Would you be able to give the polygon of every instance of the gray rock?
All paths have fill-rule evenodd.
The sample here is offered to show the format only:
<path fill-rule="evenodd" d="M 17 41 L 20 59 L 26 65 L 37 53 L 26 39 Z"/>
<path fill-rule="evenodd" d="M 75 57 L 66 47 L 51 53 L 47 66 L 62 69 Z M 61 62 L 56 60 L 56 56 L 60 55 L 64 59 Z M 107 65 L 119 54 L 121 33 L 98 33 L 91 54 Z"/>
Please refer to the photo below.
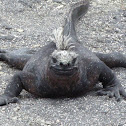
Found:
<path fill-rule="evenodd" d="M 52 0 L 53 2 L 62 3 L 64 1 L 62 0 Z"/>
<path fill-rule="evenodd" d="M 126 17 L 126 10 L 123 11 L 123 16 Z"/>
<path fill-rule="evenodd" d="M 11 30 L 13 28 L 11 26 L 6 23 L 4 23 L 2 24 L 2 28 L 3 28 L 7 30 Z"/>
<path fill-rule="evenodd" d="M 5 40 L 13 40 L 15 37 L 11 35 L 0 35 L 0 39 Z"/>

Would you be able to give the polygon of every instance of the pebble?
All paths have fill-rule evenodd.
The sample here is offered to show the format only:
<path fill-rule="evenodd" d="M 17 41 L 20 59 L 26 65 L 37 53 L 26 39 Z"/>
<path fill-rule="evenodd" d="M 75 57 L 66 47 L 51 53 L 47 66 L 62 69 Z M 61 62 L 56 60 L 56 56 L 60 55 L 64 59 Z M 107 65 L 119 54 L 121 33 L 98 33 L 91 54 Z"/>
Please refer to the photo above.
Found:
<path fill-rule="evenodd" d="M 18 106 L 13 109 L 15 112 L 16 112 L 20 110 L 20 107 Z"/>
<path fill-rule="evenodd" d="M 11 30 L 12 28 L 10 25 L 6 24 L 3 23 L 2 26 L 4 28 L 7 30 Z"/>
<path fill-rule="evenodd" d="M 16 116 L 12 117 L 13 120 L 15 121 L 19 118 Z"/>
<path fill-rule="evenodd" d="M 126 16 L 126 10 L 124 10 L 123 15 L 125 18 Z"/>
<path fill-rule="evenodd" d="M 0 39 L 5 40 L 13 40 L 14 38 L 14 36 L 10 35 L 0 35 Z"/>
<path fill-rule="evenodd" d="M 0 71 L 0 75 L 3 75 L 5 73 Z M 1 70 L 1 69 L 0 69 Z"/>
<path fill-rule="evenodd" d="M 2 70 L 2 67 L 0 65 L 0 70 Z"/>
<path fill-rule="evenodd" d="M 24 32 L 24 30 L 22 29 L 16 29 L 17 31 L 21 33 L 22 32 Z"/>
<path fill-rule="evenodd" d="M 53 2 L 62 3 L 64 1 L 62 0 L 52 0 Z"/>

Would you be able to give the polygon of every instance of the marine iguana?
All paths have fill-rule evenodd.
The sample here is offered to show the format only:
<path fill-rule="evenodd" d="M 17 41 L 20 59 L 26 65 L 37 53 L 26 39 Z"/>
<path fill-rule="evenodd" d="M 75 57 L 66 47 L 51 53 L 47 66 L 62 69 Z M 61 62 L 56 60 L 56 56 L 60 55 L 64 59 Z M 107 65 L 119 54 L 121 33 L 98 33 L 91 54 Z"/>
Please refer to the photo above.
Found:
<path fill-rule="evenodd" d="M 34 95 L 41 96 L 39 97 L 71 96 L 86 92 L 93 89 L 93 88 L 99 80 L 103 84 L 103 89 L 99 90 L 99 95 L 107 95 L 110 97 L 115 97 L 118 102 L 121 98 L 120 94 L 126 99 L 126 93 L 118 80 L 115 75 L 110 68 L 117 67 L 126 67 L 126 57 L 119 53 L 104 54 L 100 53 L 94 53 L 90 51 L 81 44 L 77 38 L 75 28 L 75 24 L 79 18 L 87 12 L 89 4 L 89 0 L 84 0 L 84 1 L 74 4 L 71 8 L 65 21 L 64 26 L 54 31 L 54 40 L 47 45 L 42 47 L 41 49 L 36 52 L 29 50 L 30 51 L 25 50 L 9 51 L 0 50 L 0 60 L 5 62 L 14 67 L 22 70 L 14 75 L 10 83 L 6 88 L 4 92 L 0 97 L 0 106 L 5 105 L 11 103 L 17 102 L 17 97 L 23 89 L 24 89 Z"/>

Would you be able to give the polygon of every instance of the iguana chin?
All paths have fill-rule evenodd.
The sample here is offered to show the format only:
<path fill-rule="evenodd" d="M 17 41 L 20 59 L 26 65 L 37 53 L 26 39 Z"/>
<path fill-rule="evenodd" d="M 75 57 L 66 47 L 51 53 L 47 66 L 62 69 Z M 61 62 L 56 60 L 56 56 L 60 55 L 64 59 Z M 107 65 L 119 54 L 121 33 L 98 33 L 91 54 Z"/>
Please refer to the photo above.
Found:
<path fill-rule="evenodd" d="M 104 54 L 100 53 L 94 53 L 90 51 L 81 44 L 78 40 L 76 34 L 75 28 L 75 24 L 79 18 L 87 12 L 89 4 L 89 1 L 85 0 L 84 1 L 74 4 L 71 8 L 66 19 L 64 26 L 59 28 L 54 31 L 54 37 L 53 41 L 36 52 L 29 50 L 22 50 L 24 49 L 13 51 L 8 51 L 0 50 L 0 61 L 4 61 L 13 67 L 23 70 L 13 75 L 12 79 L 6 88 L 4 92 L 0 97 L 0 105 L 5 105 L 11 103 L 17 102 L 17 97 L 23 89 L 24 89 L 34 95 L 42 97 L 68 96 L 74 96 L 81 93 L 84 93 L 92 89 L 96 84 L 99 80 L 102 83 L 103 87 L 99 92 L 100 95 L 107 95 L 110 97 L 115 97 L 118 102 L 120 100 L 121 94 L 126 99 L 126 93 L 118 80 L 115 75 L 110 68 L 117 67 L 126 67 L 126 57 L 119 53 Z"/>

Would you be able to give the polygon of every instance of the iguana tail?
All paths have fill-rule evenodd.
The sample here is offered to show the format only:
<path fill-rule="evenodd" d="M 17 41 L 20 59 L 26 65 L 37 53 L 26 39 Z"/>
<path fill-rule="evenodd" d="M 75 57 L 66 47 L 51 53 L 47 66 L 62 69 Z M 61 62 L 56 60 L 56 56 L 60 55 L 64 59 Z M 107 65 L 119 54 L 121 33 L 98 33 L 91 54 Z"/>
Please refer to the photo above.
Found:
<path fill-rule="evenodd" d="M 66 38 L 67 36 L 68 39 L 71 38 L 71 37 L 76 39 L 77 37 L 76 38 L 75 24 L 78 20 L 80 18 L 87 12 L 89 4 L 89 0 L 84 0 L 82 1 L 77 3 L 73 5 L 72 6 L 70 10 L 66 19 L 63 32 L 63 36 Z"/>
<path fill-rule="evenodd" d="M 54 37 L 52 39 L 56 44 L 57 49 L 64 50 L 65 48 L 65 50 L 69 48 L 70 45 L 75 42 L 78 41 L 76 34 L 75 28 L 75 24 L 80 17 L 81 17 L 87 12 L 89 4 L 89 0 L 84 0 L 82 1 L 77 3 L 73 5 L 72 6 L 69 12 L 65 21 L 64 27 L 60 27 L 57 29 L 55 29 L 53 33 Z"/>

